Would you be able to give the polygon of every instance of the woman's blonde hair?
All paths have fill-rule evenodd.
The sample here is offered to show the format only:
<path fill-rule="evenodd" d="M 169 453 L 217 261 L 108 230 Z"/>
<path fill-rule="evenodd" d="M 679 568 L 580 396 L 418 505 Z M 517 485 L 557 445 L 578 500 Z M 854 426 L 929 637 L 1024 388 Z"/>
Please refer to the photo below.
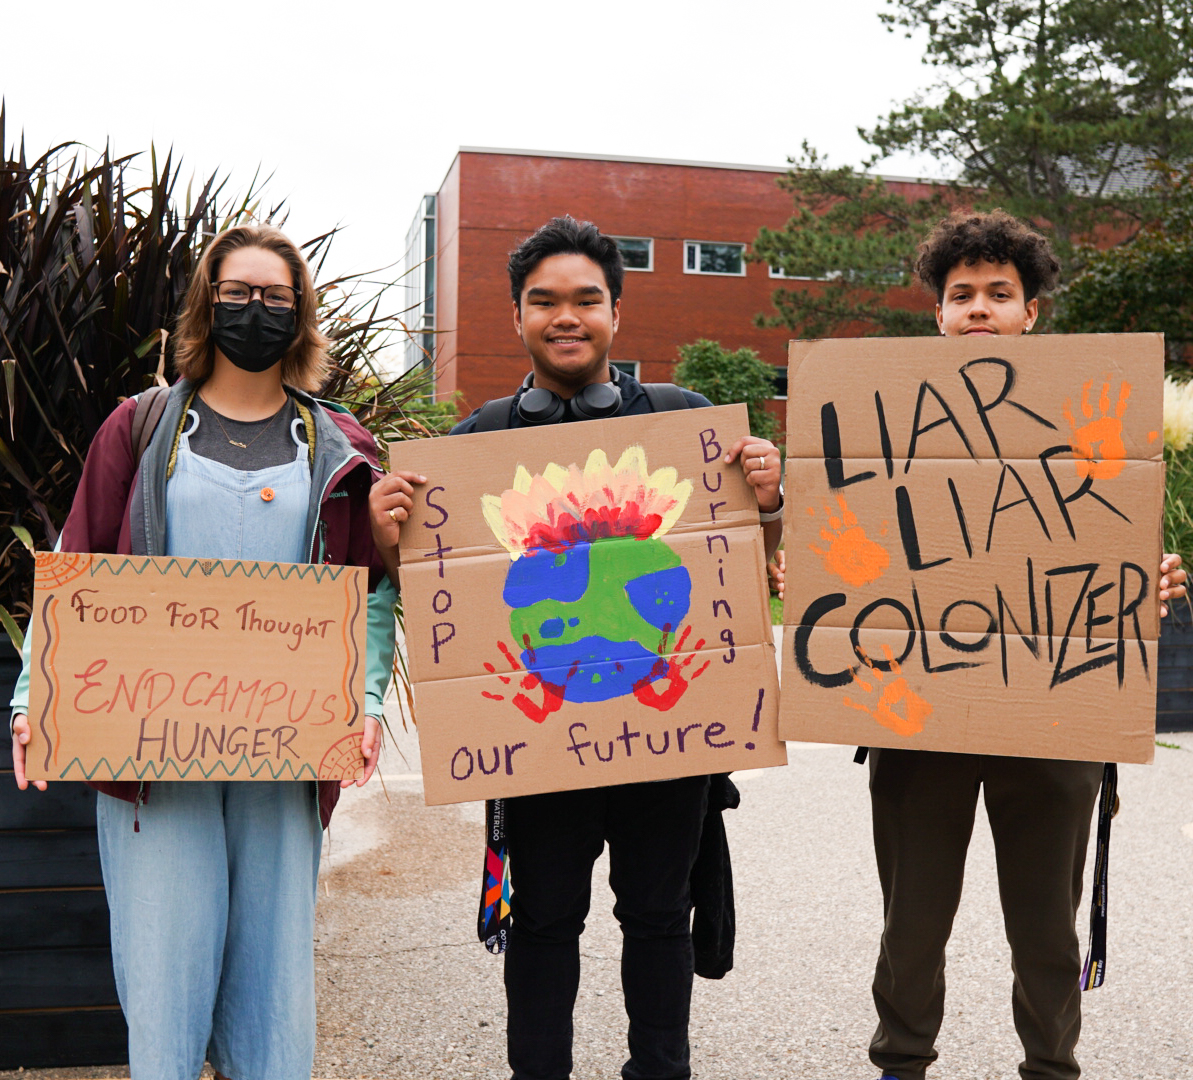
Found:
<path fill-rule="evenodd" d="M 281 381 L 309 392 L 317 392 L 327 377 L 329 362 L 327 357 L 328 339 L 319 328 L 317 314 L 317 297 L 308 265 L 296 245 L 276 227 L 269 225 L 248 225 L 230 228 L 216 237 L 204 252 L 189 284 L 185 304 L 177 324 L 174 346 L 174 364 L 178 374 L 197 383 L 207 379 L 213 370 L 215 346 L 211 336 L 213 313 L 213 281 L 217 280 L 223 259 L 232 251 L 244 248 L 259 248 L 273 252 L 282 258 L 290 269 L 292 284 L 299 292 L 295 315 L 297 337 L 281 361 Z"/>

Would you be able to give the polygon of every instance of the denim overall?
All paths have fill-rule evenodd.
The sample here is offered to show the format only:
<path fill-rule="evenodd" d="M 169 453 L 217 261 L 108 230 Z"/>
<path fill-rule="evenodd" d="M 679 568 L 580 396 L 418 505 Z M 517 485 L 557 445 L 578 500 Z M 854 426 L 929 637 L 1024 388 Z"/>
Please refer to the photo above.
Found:
<path fill-rule="evenodd" d="M 120 1000 L 129 1024 L 130 1070 L 134 1080 L 196 1080 L 206 1057 L 216 1070 L 235 1079 L 310 1080 L 315 1044 L 313 933 L 321 828 L 311 784 L 281 781 L 189 782 L 155 782 L 150 797 L 139 810 L 139 831 L 134 831 L 135 805 L 101 794 L 98 807 L 99 836 L 106 892 L 111 910 L 113 963 Z M 191 410 L 191 424 L 180 437 L 175 470 L 167 486 L 166 552 L 173 556 L 301 562 L 307 558 L 304 535 L 311 485 L 306 445 L 298 440 L 301 418 L 291 425 L 297 453 L 290 463 L 246 472 L 194 454 L 188 444 L 200 418 Z"/>

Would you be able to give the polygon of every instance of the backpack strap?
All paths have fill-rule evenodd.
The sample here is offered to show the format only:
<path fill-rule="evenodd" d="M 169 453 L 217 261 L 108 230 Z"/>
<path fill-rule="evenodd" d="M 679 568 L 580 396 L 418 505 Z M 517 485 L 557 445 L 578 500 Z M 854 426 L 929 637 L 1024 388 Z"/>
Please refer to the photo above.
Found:
<path fill-rule="evenodd" d="M 642 383 L 641 385 L 648 398 L 654 412 L 675 411 L 689 408 L 690 404 L 680 388 L 671 383 Z"/>
<path fill-rule="evenodd" d="M 510 409 L 515 396 L 511 395 L 505 397 L 488 401 L 479 410 L 476 422 L 473 428 L 473 433 L 501 430 L 507 430 L 510 426 Z"/>
<path fill-rule="evenodd" d="M 149 444 L 168 402 L 169 387 L 155 385 L 142 393 L 138 398 L 132 420 L 131 441 L 135 468 L 137 467 Z"/>

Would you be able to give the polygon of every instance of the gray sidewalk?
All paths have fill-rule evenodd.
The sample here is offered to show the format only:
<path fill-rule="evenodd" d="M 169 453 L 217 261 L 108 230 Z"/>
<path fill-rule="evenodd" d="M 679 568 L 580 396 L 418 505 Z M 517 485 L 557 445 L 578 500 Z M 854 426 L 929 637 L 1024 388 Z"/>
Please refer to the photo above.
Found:
<path fill-rule="evenodd" d="M 489 955 L 474 937 L 482 866 L 481 805 L 425 807 L 420 791 L 416 739 L 402 735 L 383 761 L 384 782 L 345 793 L 325 846 L 316 942 L 319 1030 L 315 1077 L 381 1080 L 505 1080 L 502 960 Z M 874 1022 L 869 987 L 881 924 L 881 904 L 869 834 L 867 769 L 852 763 L 852 748 L 792 744 L 789 767 L 736 774 L 743 806 L 725 815 L 733 853 L 738 922 L 736 968 L 719 983 L 696 979 L 692 1019 L 693 1070 L 697 1080 L 876 1080 L 865 1053 Z M 1157 747 L 1154 765 L 1120 767 L 1121 811 L 1114 823 L 1110 865 L 1109 959 L 1106 985 L 1084 995 L 1085 1024 L 1077 1054 L 1090 1080 L 1191 1080 L 1193 1072 L 1193 732 L 1163 737 L 1180 748 Z M 965 892 L 948 954 L 950 987 L 933 1080 L 1014 1080 L 1020 1053 L 1011 1021 L 1009 952 L 1002 931 L 989 830 L 979 808 Z M 592 913 L 582 944 L 582 983 L 576 1009 L 576 1080 L 617 1080 L 626 1049 L 618 970 L 620 944 L 604 858 L 597 870 Z M 23 1073 L 38 1078 L 128 1077 L 127 1070 L 73 1069 Z"/>
<path fill-rule="evenodd" d="M 480 805 L 424 807 L 410 737 L 399 739 L 411 769 L 391 749 L 385 764 L 388 801 L 379 784 L 349 794 L 333 822 L 322 885 L 316 953 L 320 1003 L 319 1077 L 504 1079 L 502 960 L 487 954 L 474 935 L 482 862 Z M 788 768 L 734 774 L 743 796 L 742 808 L 727 814 L 737 894 L 738 940 L 735 969 L 720 983 L 697 979 L 692 1018 L 693 1072 L 701 1080 L 753 1077 L 875 1080 L 865 1052 L 874 1022 L 869 987 L 881 924 L 881 903 L 870 842 L 866 769 L 852 763 L 852 748 L 792 744 Z M 1110 866 L 1110 927 L 1107 983 L 1084 996 L 1085 1025 L 1078 1053 L 1086 1076 L 1100 1080 L 1186 1080 L 1193 1072 L 1193 733 L 1164 737 L 1181 749 L 1157 747 L 1155 765 L 1120 768 L 1122 809 L 1114 824 Z M 938 1064 L 929 1074 L 942 1078 L 1013 1080 L 1020 1054 L 1010 1016 L 1010 955 L 1003 936 L 988 826 L 979 810 L 965 892 L 948 955 L 950 985 Z M 616 1080 L 626 1050 L 618 971 L 619 939 L 602 859 L 582 951 L 583 978 L 576 1010 L 576 1078 Z"/>

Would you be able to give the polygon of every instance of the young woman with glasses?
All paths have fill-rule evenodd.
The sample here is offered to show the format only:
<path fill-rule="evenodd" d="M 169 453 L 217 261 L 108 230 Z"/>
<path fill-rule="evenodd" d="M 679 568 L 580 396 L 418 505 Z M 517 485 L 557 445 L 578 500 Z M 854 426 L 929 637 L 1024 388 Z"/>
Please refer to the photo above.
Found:
<path fill-rule="evenodd" d="M 60 543 L 61 550 L 356 565 L 369 567 L 369 640 L 363 784 L 374 770 L 380 746 L 379 716 L 394 649 L 393 591 L 372 543 L 366 496 L 379 471 L 373 438 L 350 416 L 310 397 L 327 373 L 327 340 L 319 330 L 311 274 L 298 248 L 275 227 L 230 228 L 213 241 L 198 264 L 177 329 L 174 361 L 180 377 L 138 465 L 130 437 L 136 398 L 119 406 L 96 434 Z M 98 826 L 117 987 L 129 1028 L 131 1073 L 137 1080 L 195 1080 L 207 1058 L 221 1077 L 310 1080 L 315 1043 L 313 927 L 321 838 L 340 789 L 336 782 L 153 782 L 98 782 Z M 17 784 L 25 789 L 24 759 L 29 735 L 27 661 L 13 700 L 13 754 Z"/>

